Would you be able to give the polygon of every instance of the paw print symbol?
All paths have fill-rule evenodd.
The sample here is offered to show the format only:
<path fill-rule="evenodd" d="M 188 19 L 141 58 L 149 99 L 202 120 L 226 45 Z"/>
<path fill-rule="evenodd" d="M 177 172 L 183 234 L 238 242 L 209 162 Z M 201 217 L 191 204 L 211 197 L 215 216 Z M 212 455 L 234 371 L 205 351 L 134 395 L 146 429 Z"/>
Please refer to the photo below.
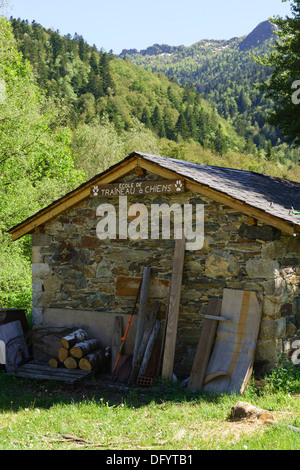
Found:
<path fill-rule="evenodd" d="M 94 197 L 98 196 L 99 192 L 99 190 L 98 186 L 94 186 L 92 189 L 93 196 L 96 196 Z"/>
<path fill-rule="evenodd" d="M 183 187 L 183 185 L 182 181 L 178 180 L 175 184 L 176 191 L 178 192 L 182 191 Z"/>

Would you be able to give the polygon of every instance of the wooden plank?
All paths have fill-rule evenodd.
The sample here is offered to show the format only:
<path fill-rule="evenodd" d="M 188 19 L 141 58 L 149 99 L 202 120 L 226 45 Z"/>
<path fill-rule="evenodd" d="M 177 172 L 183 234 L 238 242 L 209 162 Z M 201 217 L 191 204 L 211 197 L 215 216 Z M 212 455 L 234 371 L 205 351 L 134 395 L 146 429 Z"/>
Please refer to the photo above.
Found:
<path fill-rule="evenodd" d="M 123 333 L 123 318 L 120 316 L 116 316 L 114 321 L 114 325 L 112 341 L 111 365 L 111 372 L 113 372 L 114 366 L 116 362 L 120 348 L 121 344 L 121 340 Z"/>
<path fill-rule="evenodd" d="M 198 391 L 202 389 L 206 370 L 208 365 L 212 350 L 213 345 L 215 338 L 218 325 L 219 316 L 221 312 L 222 299 L 216 298 L 210 298 L 208 305 L 208 314 L 204 318 L 202 325 L 197 349 L 193 364 L 192 369 L 187 388 L 191 391 Z M 213 319 L 210 318 L 212 315 Z"/>
<path fill-rule="evenodd" d="M 91 374 L 90 372 L 84 371 L 78 369 L 74 370 L 64 369 L 54 369 L 49 366 L 45 364 L 33 363 L 29 362 L 19 367 L 14 371 L 8 372 L 9 375 L 13 375 L 17 377 L 33 379 L 44 380 L 50 380 L 68 383 L 73 384 L 84 379 L 88 378 Z"/>
<path fill-rule="evenodd" d="M 166 180 L 156 181 L 141 181 L 125 182 L 102 185 L 94 185 L 91 189 L 91 197 L 110 197 L 123 196 L 138 195 L 167 194 L 181 193 L 185 191 L 185 181 L 179 178 L 177 179 Z"/>
<path fill-rule="evenodd" d="M 137 326 L 135 341 L 133 356 L 133 364 L 135 363 L 143 334 L 144 329 L 145 325 L 148 294 L 150 281 L 151 269 L 150 267 L 145 267 L 143 272 L 143 276 L 141 289 L 139 309 L 138 313 Z"/>
<path fill-rule="evenodd" d="M 13 371 L 21 363 L 29 359 L 29 353 L 27 345 L 24 336 L 20 319 L 0 326 L 0 340 L 4 342 L 6 346 L 6 371 Z"/>
<path fill-rule="evenodd" d="M 181 239 L 177 239 L 175 243 L 175 249 L 171 283 L 167 325 L 165 341 L 163 362 L 162 371 L 162 378 L 171 381 L 173 376 L 173 371 L 177 330 L 182 282 L 182 277 L 184 261 L 186 242 L 184 234 Z"/>
<path fill-rule="evenodd" d="M 44 372 L 48 372 L 52 371 L 52 373 L 56 376 L 60 376 L 79 377 L 83 375 L 81 370 L 77 369 L 71 370 L 73 369 L 60 368 L 54 371 L 53 372 L 52 368 L 45 363 L 41 363 L 33 361 L 30 361 L 18 367 L 17 372 L 21 371 L 34 372 L 41 371 L 41 373 Z"/>
<path fill-rule="evenodd" d="M 243 392 L 251 375 L 257 339 L 261 320 L 262 310 L 262 294 L 255 292 L 225 289 L 222 304 L 221 315 L 229 319 L 218 324 L 216 340 L 208 367 L 205 376 L 211 375 L 212 379 L 208 381 L 206 376 L 206 383 L 203 388 L 206 392 L 229 393 L 235 392 L 239 394 Z M 225 372 L 218 375 L 219 370 Z"/>

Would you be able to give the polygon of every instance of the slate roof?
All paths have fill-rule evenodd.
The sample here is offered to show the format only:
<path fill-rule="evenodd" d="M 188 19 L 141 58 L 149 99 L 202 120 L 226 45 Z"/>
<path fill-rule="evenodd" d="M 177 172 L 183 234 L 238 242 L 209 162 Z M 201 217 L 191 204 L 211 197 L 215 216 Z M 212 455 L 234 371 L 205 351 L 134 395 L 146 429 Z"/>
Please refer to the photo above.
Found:
<path fill-rule="evenodd" d="M 38 216 L 45 214 L 50 213 L 52 207 L 62 204 L 69 196 L 74 194 L 83 188 L 90 187 L 101 177 L 109 173 L 120 165 L 125 163 L 135 157 L 139 157 L 159 167 L 170 170 L 179 176 L 183 177 L 231 197 L 265 213 L 269 215 L 280 219 L 290 225 L 300 227 L 300 216 L 292 213 L 300 210 L 300 183 L 291 181 L 254 172 L 206 165 L 137 152 L 133 152 L 124 159 L 106 170 L 102 173 L 95 176 L 72 191 L 9 230 L 8 233 L 12 234 L 21 227 L 25 227 L 34 219 Z"/>
<path fill-rule="evenodd" d="M 289 223 L 300 225 L 300 215 L 294 215 L 293 212 L 300 212 L 300 183 L 291 181 L 254 172 L 220 167 L 211 166 L 142 153 L 136 153 L 136 154 L 149 161 L 174 172 L 182 176 L 218 191 L 265 212 L 270 215 L 277 217 Z"/>

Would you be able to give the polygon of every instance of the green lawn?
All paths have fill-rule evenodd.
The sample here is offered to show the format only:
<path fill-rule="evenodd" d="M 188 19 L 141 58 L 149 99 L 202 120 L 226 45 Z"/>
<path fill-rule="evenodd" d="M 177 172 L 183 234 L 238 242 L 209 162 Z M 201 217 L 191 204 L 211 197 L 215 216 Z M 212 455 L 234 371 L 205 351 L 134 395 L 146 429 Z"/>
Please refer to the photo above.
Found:
<path fill-rule="evenodd" d="M 300 427 L 300 397 L 293 389 L 292 393 L 267 384 L 259 390 L 251 384 L 244 396 L 227 396 L 211 397 L 190 392 L 177 386 L 166 386 L 162 384 L 152 389 L 120 387 L 111 383 L 104 386 L 98 380 L 90 383 L 73 386 L 68 386 L 52 382 L 41 382 L 18 379 L 0 371 L 0 450 L 73 450 L 77 449 L 102 450 L 149 450 L 153 451 L 172 450 L 192 451 L 197 450 L 298 450 L 300 446 L 300 434 L 292 430 L 287 426 Z M 274 425 L 245 421 L 231 422 L 230 417 L 231 407 L 239 400 L 249 402 L 253 405 L 271 411 L 274 415 Z"/>

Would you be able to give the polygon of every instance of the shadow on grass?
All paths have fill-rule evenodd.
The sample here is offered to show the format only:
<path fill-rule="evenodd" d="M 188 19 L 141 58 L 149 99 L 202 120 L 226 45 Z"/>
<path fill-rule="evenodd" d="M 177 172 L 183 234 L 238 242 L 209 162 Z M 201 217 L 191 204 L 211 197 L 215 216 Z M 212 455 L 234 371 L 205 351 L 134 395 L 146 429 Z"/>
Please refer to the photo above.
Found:
<path fill-rule="evenodd" d="M 87 401 L 99 402 L 99 404 L 104 402 L 112 406 L 126 405 L 128 407 L 137 408 L 153 404 L 205 402 L 218 404 L 222 396 L 218 395 L 213 396 L 202 392 L 191 392 L 184 388 L 180 387 L 179 383 L 174 384 L 168 383 L 159 383 L 152 387 L 147 387 L 129 386 L 115 382 L 109 377 L 97 377 L 72 385 L 54 381 L 42 381 L 34 379 L 30 379 L 18 378 L 0 370 L 0 412 L 11 411 L 16 412 L 34 406 L 40 408 L 48 409 L 57 404 L 73 404 L 78 402 Z"/>

